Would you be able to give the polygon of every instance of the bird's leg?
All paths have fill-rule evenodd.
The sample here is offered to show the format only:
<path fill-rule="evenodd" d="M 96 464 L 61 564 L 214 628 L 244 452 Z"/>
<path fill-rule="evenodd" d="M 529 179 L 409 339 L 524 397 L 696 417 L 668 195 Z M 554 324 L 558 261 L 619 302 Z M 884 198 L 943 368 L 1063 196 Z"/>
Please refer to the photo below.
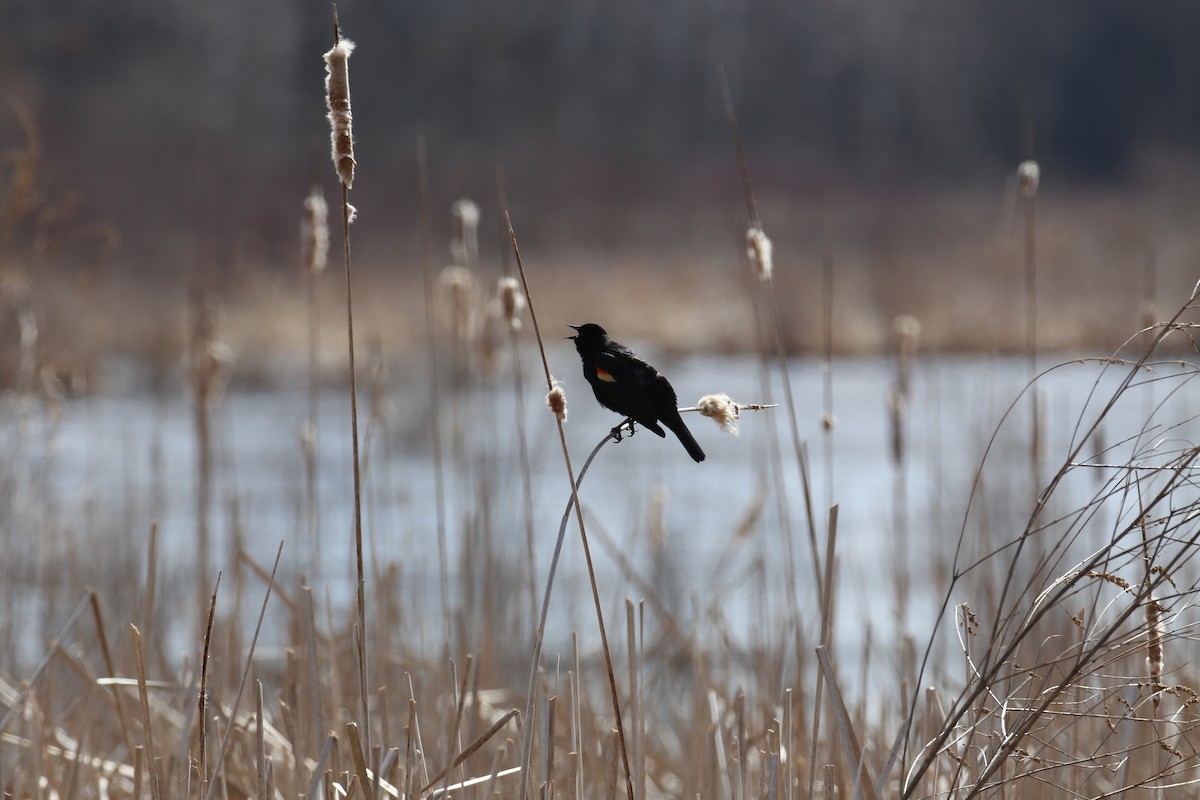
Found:
<path fill-rule="evenodd" d="M 631 436 L 635 433 L 634 424 L 634 420 L 631 418 L 627 418 L 621 423 L 612 429 L 610 433 L 613 436 L 614 442 L 620 442 L 624 438 L 623 429 L 628 427 L 628 435 Z"/>

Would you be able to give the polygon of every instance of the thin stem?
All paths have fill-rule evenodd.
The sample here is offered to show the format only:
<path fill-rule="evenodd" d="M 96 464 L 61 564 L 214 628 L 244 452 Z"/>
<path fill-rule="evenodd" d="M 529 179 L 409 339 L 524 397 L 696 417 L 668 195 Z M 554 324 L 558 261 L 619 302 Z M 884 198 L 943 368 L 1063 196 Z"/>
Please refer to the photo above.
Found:
<path fill-rule="evenodd" d="M 209 660 L 211 640 L 215 617 L 215 606 L 221 578 L 220 571 L 211 597 L 206 628 L 201 666 L 200 685 L 198 700 L 199 725 L 198 732 L 199 741 L 198 748 L 198 765 L 202 787 L 208 782 L 207 765 L 206 736 L 207 720 L 207 685 Z"/>
<path fill-rule="evenodd" d="M 528 588 L 531 607 L 531 619 L 537 616 L 536 558 L 533 516 L 532 479 L 524 415 L 521 410 L 525 408 L 524 379 L 520 355 L 518 331 L 510 325 L 509 330 L 510 351 L 513 367 L 513 385 L 518 411 L 515 416 L 520 460 L 522 472 L 523 510 L 526 534 L 526 554 L 528 578 Z M 507 208 L 507 199 L 502 165 L 498 163 L 496 167 L 497 193 L 500 208 Z M 511 276 L 512 270 L 507 247 L 501 247 L 504 276 Z M 505 239 L 507 234 L 502 224 L 501 236 Z"/>
<path fill-rule="evenodd" d="M 1023 197 L 1024 227 L 1026 328 L 1026 343 L 1029 379 L 1033 381 L 1037 373 L 1038 332 L 1037 327 L 1036 215 L 1036 199 L 1034 193 Z M 1035 495 L 1040 487 L 1039 464 L 1039 453 L 1041 446 L 1038 394 L 1036 389 L 1031 393 L 1030 466 L 1033 485 L 1033 491 Z"/>
<path fill-rule="evenodd" d="M 358 635 L 356 645 L 358 664 L 362 730 L 366 752 L 371 752 L 371 734 L 368 695 L 368 674 L 366 652 L 367 633 L 365 603 L 365 576 L 363 552 L 362 505 L 355 348 L 352 295 L 350 222 L 352 211 L 348 198 L 349 188 L 343 180 L 341 186 L 343 233 L 343 249 L 346 284 L 347 333 L 348 353 L 348 374 L 350 389 L 352 449 L 354 489 L 354 537 L 356 561 L 356 591 Z M 341 41 L 336 5 L 333 6 L 333 17 L 335 46 Z"/>
<path fill-rule="evenodd" d="M 318 438 L 319 387 L 318 368 L 319 334 L 319 295 L 317 289 L 317 273 L 307 269 L 305 279 L 307 292 L 308 324 L 308 438 L 305 449 L 308 534 L 311 570 L 315 571 L 321 563 L 319 555 L 319 521 L 318 468 L 319 461 Z"/>
<path fill-rule="evenodd" d="M 350 213 L 347 187 L 342 184 L 345 276 L 346 280 L 347 334 L 348 340 L 348 369 L 350 389 L 352 446 L 354 489 L 354 537 L 356 561 L 356 586 L 357 618 L 359 633 L 357 642 L 362 726 L 367 751 L 370 752 L 370 732 L 367 688 L 365 582 L 363 548 L 361 486 L 355 355 L 352 302 L 350 239 L 349 231 Z"/>
<path fill-rule="evenodd" d="M 585 556 L 609 682 L 621 754 L 624 767 L 628 800 L 634 800 L 634 790 L 615 677 L 592 560 L 583 517 L 578 501 L 576 483 L 567 445 L 562 419 L 556 415 L 556 423 Z M 545 349 L 511 219 L 505 209 L 505 220 L 538 344 L 544 370 L 547 392 L 554 389 Z M 528 797 L 530 760 L 532 745 L 532 731 L 531 708 L 534 695 L 533 686 L 540 661 L 540 635 L 533 663 L 529 696 L 529 712 L 524 722 L 522 753 L 522 787 L 520 797 L 524 800 Z"/>
<path fill-rule="evenodd" d="M 446 536 L 446 524 L 444 463 L 438 349 L 433 315 L 434 301 L 434 282 L 431 252 L 430 212 L 428 166 L 425 138 L 423 132 L 417 137 L 417 160 L 422 258 L 425 298 L 425 322 L 430 381 L 431 421 L 433 432 L 433 442 L 436 526 L 439 564 L 439 573 L 445 648 L 448 657 L 451 626 L 450 621 L 448 563 Z"/>
<path fill-rule="evenodd" d="M 768 273 L 766 277 L 767 295 L 772 315 L 780 373 L 784 389 L 794 451 L 800 471 L 817 599 L 819 603 L 824 594 L 815 527 L 815 521 L 807 459 L 800 437 L 789 373 L 782 324 L 772 281 Z M 723 65 L 717 65 L 729 124 L 745 193 L 750 225 L 761 230 L 761 224 L 741 142 L 739 130 Z M 794 567 L 791 538 L 787 537 L 789 556 L 789 599 L 794 610 L 798 607 L 793 571 Z"/>

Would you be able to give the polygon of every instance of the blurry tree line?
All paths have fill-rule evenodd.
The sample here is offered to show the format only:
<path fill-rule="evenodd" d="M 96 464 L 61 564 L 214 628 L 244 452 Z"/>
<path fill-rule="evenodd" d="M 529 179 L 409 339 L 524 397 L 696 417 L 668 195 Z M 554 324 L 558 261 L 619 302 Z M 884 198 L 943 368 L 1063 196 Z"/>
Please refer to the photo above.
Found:
<path fill-rule="evenodd" d="M 736 186 L 715 66 L 727 69 L 752 168 L 760 185 L 790 190 L 845 181 L 927 180 L 958 186 L 1024 158 L 1030 120 L 1036 157 L 1056 173 L 1083 181 L 1127 179 L 1146 155 L 1192 158 L 1200 141 L 1200 4 L 1161 0 L 1013 0 L 1003 3 L 965 3 L 960 0 L 660 0 L 652 3 L 462 0 L 341 0 L 342 30 L 360 46 L 350 62 L 360 173 L 354 189 L 363 206 L 394 222 L 415 219 L 414 143 L 419 130 L 426 137 L 438 192 L 490 196 L 495 161 L 504 161 L 511 186 L 532 211 L 622 203 L 628 196 L 668 196 L 715 179 Z M 321 55 L 331 43 L 330 5 L 316 0 L 8 0 L 0 8 L 0 93 L 27 101 L 39 125 L 49 180 L 80 189 L 93 214 L 141 230 L 149 253 L 166 254 L 180 231 L 198 231 L 199 246 L 282 254 L 294 249 L 298 206 L 313 178 L 329 179 Z M 8 147 L 22 134 L 0 106 L 0 143 Z M 233 241 L 213 237 L 219 231 L 239 231 Z"/>

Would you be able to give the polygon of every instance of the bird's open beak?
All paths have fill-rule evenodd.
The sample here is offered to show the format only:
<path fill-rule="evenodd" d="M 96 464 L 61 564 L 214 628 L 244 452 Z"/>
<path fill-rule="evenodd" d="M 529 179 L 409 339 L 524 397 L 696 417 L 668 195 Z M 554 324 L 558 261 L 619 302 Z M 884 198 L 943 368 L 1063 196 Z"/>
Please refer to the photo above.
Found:
<path fill-rule="evenodd" d="M 570 325 L 572 324 L 567 324 L 567 326 L 578 332 L 581 326 Z M 577 336 L 575 335 L 564 337 L 569 340 L 576 340 Z"/>

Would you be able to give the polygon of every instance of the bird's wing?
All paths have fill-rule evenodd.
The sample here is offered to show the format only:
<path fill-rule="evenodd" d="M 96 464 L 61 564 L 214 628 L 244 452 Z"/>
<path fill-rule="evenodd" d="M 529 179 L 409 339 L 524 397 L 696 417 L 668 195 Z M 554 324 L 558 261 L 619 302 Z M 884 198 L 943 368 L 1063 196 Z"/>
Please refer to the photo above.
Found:
<path fill-rule="evenodd" d="M 646 394 L 654 409 L 656 415 L 660 420 L 679 419 L 677 396 L 672 386 L 665 377 L 659 374 L 656 379 L 649 382 L 646 387 Z"/>
<path fill-rule="evenodd" d="M 610 408 L 631 417 L 649 428 L 656 428 L 658 418 L 653 400 L 647 393 L 646 388 L 658 374 L 653 368 L 628 353 L 616 354 L 608 352 L 600 352 L 595 359 L 596 378 L 599 382 L 593 384 L 599 397 L 603 395 L 602 402 Z"/>
<path fill-rule="evenodd" d="M 620 382 L 625 383 L 638 382 L 644 384 L 649 382 L 658 374 L 656 370 L 624 348 L 619 348 L 615 352 L 605 351 L 600 351 L 596 358 L 597 367 L 608 373 L 614 380 L 609 382 Z M 598 375 L 603 380 L 608 380 L 602 375 Z"/>

